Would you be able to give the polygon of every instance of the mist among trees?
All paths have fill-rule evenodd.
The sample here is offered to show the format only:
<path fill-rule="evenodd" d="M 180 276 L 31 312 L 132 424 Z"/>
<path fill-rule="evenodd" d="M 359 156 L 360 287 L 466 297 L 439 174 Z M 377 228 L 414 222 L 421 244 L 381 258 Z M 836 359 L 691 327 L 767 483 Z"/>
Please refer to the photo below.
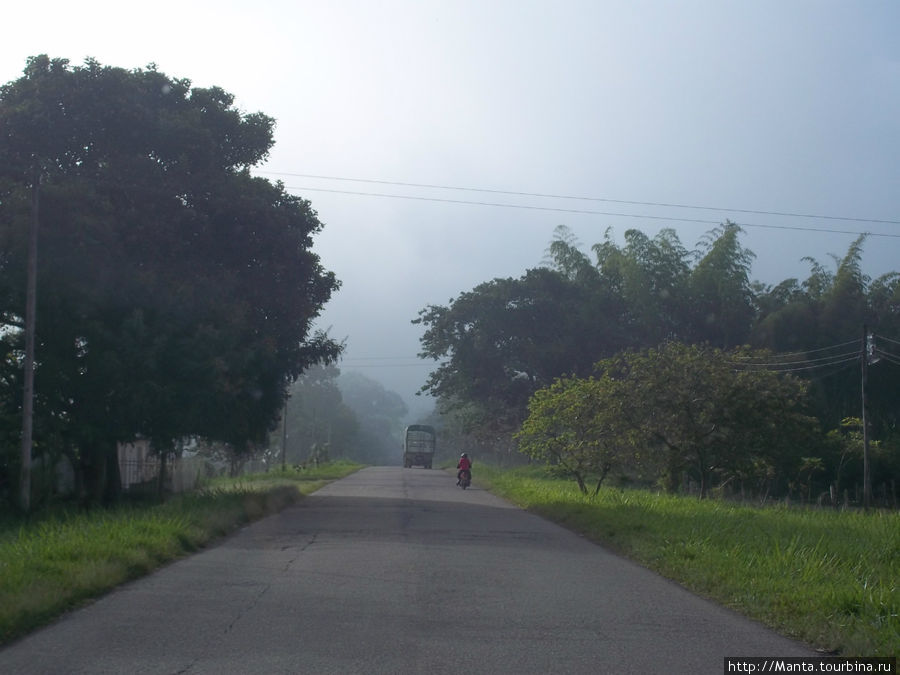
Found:
<path fill-rule="evenodd" d="M 402 436 L 407 408 L 399 394 L 386 389 L 382 384 L 356 372 L 343 373 L 334 365 L 310 367 L 292 386 L 286 409 L 286 428 L 274 432 L 269 447 L 280 456 L 271 458 L 276 461 L 280 460 L 281 447 L 285 449 L 285 462 L 292 465 L 304 465 L 327 458 L 332 459 L 342 458 L 373 465 L 400 465 Z"/>
<path fill-rule="evenodd" d="M 311 326 L 340 283 L 312 250 L 312 238 L 323 227 L 310 203 L 251 173 L 273 146 L 274 119 L 235 109 L 233 95 L 217 87 L 201 88 L 150 67 L 133 70 L 40 57 L 30 59 L 22 77 L 0 89 L 0 499 L 13 501 L 26 465 L 22 460 L 28 278 L 36 272 L 36 326 L 32 457 L 48 477 L 37 490 L 40 500 L 52 496 L 52 468 L 65 461 L 75 470 L 77 493 L 88 503 L 115 501 L 119 495 L 117 444 L 143 438 L 163 457 L 188 438 L 226 445 L 237 458 L 257 453 L 281 433 L 284 461 L 302 463 L 321 452 L 372 463 L 397 463 L 406 404 L 373 380 L 331 369 L 344 346 Z M 634 481 L 695 490 L 740 489 L 812 497 L 827 490 L 854 490 L 861 477 L 861 360 L 864 324 L 876 338 L 866 357 L 873 483 L 894 494 L 899 471 L 900 273 L 869 279 L 861 268 L 864 235 L 830 266 L 808 258 L 809 276 L 766 286 L 749 279 L 754 254 L 741 244 L 741 227 L 726 222 L 689 250 L 670 228 L 652 237 L 630 229 L 620 246 L 609 233 L 585 253 L 566 227 L 558 227 L 543 264 L 513 278 L 487 280 L 444 305 L 428 305 L 420 313 L 422 356 L 441 360 L 422 390 L 438 398 L 446 434 L 440 448 L 492 453 L 507 460 L 522 451 L 575 478 L 586 491 L 590 481 Z M 37 266 L 28 265 L 31 231 L 39 233 Z"/>
<path fill-rule="evenodd" d="M 443 360 L 422 389 L 437 397 L 458 443 L 478 447 L 509 461 L 517 449 L 575 479 L 587 492 L 589 479 L 659 484 L 673 491 L 689 487 L 703 496 L 714 489 L 744 490 L 759 494 L 810 498 L 857 488 L 862 480 L 861 405 L 861 365 L 864 324 L 875 338 L 868 371 L 868 407 L 872 452 L 872 480 L 887 501 L 896 500 L 895 484 L 900 475 L 900 387 L 900 274 L 890 273 L 872 281 L 862 271 L 860 261 L 866 238 L 861 235 L 832 269 L 809 258 L 810 276 L 769 286 L 751 281 L 749 273 L 755 254 L 741 245 L 741 227 L 728 222 L 708 233 L 694 251 L 686 248 L 672 229 L 650 237 L 637 230 L 626 231 L 622 246 L 609 233 L 586 254 L 565 226 L 557 228 L 542 266 L 527 270 L 521 277 L 486 281 L 444 305 L 429 305 L 413 321 L 423 327 L 422 356 Z"/>

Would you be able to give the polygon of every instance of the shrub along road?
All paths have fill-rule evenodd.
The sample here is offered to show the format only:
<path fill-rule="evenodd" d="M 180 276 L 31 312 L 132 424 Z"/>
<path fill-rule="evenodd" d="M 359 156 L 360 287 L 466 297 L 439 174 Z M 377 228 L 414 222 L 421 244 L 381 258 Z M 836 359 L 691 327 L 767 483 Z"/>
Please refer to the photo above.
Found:
<path fill-rule="evenodd" d="M 694 594 L 569 532 L 481 490 L 460 491 L 446 472 L 382 467 L 366 469 L 334 483 L 276 515 L 248 526 L 218 545 L 125 586 L 0 651 L 0 673 L 230 673 L 515 672 L 717 673 L 726 656 L 812 656 L 815 652 Z"/>

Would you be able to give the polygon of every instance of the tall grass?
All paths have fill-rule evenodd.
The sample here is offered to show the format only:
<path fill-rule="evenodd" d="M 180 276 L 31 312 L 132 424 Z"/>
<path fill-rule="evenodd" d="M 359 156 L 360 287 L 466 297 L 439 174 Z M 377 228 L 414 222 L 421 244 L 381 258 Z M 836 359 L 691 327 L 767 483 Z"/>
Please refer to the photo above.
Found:
<path fill-rule="evenodd" d="M 7 520 L 0 524 L 0 645 L 42 624 L 65 611 L 126 581 L 146 574 L 164 563 L 194 551 L 243 524 L 278 511 L 332 480 L 357 470 L 360 466 L 348 463 L 336 463 L 302 471 L 290 470 L 231 479 L 218 479 L 200 491 L 180 496 L 160 504 L 129 504 L 106 510 L 55 510 L 19 520 Z"/>
<path fill-rule="evenodd" d="M 582 496 L 573 483 L 538 476 L 532 471 L 503 471 L 482 467 L 478 475 L 492 490 L 518 504 L 572 528 L 699 593 L 761 621 L 783 633 L 824 649 L 852 656 L 894 656 L 900 653 L 900 513 L 827 510 L 778 506 L 765 508 L 634 490 L 604 488 L 596 498 Z"/>

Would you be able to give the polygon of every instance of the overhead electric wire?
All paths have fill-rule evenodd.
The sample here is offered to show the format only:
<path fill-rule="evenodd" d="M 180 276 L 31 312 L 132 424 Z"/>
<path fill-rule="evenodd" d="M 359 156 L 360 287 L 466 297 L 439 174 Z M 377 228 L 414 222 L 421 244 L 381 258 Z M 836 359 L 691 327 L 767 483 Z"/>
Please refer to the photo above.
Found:
<path fill-rule="evenodd" d="M 635 214 L 541 206 L 453 199 L 382 193 L 342 190 L 304 186 L 286 186 L 287 189 L 297 191 L 311 191 L 327 193 L 411 200 L 418 201 L 494 207 L 585 215 L 592 215 L 633 218 L 643 220 L 652 220 L 712 225 L 722 225 L 721 220 L 715 220 L 652 215 L 648 214 Z M 741 227 L 837 234 L 864 235 L 877 237 L 900 238 L 900 233 L 894 234 L 863 231 L 781 225 L 769 225 L 757 223 L 739 222 L 733 223 Z"/>
<path fill-rule="evenodd" d="M 900 358 L 900 355 L 893 354 L 893 353 L 884 347 L 879 345 L 878 339 L 876 337 L 872 345 L 875 350 L 878 351 L 884 351 L 892 355 L 897 356 Z"/>
<path fill-rule="evenodd" d="M 826 368 L 831 366 L 858 360 L 860 357 L 860 353 L 855 353 L 852 357 L 834 360 L 827 363 L 816 364 L 791 368 L 785 368 L 779 367 L 783 364 L 763 364 L 743 363 L 745 364 L 733 363 L 733 364 L 744 370 L 755 368 L 770 370 L 774 372 L 792 372 L 810 370 L 821 368 Z M 793 365 L 790 363 L 783 365 Z"/>
<path fill-rule="evenodd" d="M 876 350 L 875 355 L 891 364 L 900 366 L 900 357 L 894 358 L 888 357 L 885 353 L 880 351 L 881 350 Z"/>
<path fill-rule="evenodd" d="M 772 354 L 770 358 L 776 358 L 803 355 L 832 350 L 854 344 L 858 345 L 861 341 L 857 338 L 849 341 L 825 347 L 807 350 L 791 352 L 781 352 L 776 354 Z M 743 359 L 764 358 L 768 358 L 768 355 L 760 357 L 748 356 L 737 357 Z"/>
<path fill-rule="evenodd" d="M 804 354 L 810 354 L 824 351 L 828 351 L 853 344 L 859 344 L 860 342 L 859 338 L 849 341 L 825 347 L 815 349 L 791 352 L 780 353 L 775 356 L 792 356 Z M 745 357 L 749 359 L 754 357 Z"/>
<path fill-rule="evenodd" d="M 768 362 L 759 363 L 750 361 L 738 362 L 734 364 L 751 367 L 777 367 L 801 364 L 813 364 L 814 362 L 827 361 L 833 363 L 840 362 L 839 359 L 853 355 L 854 357 L 859 356 L 859 351 L 853 351 L 826 357 L 821 357 L 813 359 L 806 359 L 794 361 Z M 822 365 L 830 365 L 830 363 L 819 364 Z M 818 367 L 815 365 L 809 365 L 809 367 Z"/>
<path fill-rule="evenodd" d="M 876 346 L 873 352 L 877 355 L 884 355 L 898 359 L 900 359 L 900 354 L 897 354 Z"/>
<path fill-rule="evenodd" d="M 344 177 L 299 173 L 261 171 L 258 173 L 326 180 L 434 189 L 542 198 L 588 201 L 621 204 L 725 212 L 800 218 L 881 224 L 900 224 L 900 220 L 888 220 L 801 213 L 719 207 L 662 202 L 627 200 L 607 198 L 515 191 L 420 183 Z M 354 194 L 369 194 L 367 193 L 350 193 Z"/>
<path fill-rule="evenodd" d="M 846 364 L 828 372 L 822 373 L 810 373 L 807 377 L 811 380 L 821 380 L 843 372 L 855 366 L 855 362 L 859 359 L 850 359 Z"/>
<path fill-rule="evenodd" d="M 875 334 L 874 337 L 875 341 L 882 340 L 898 345 L 899 347 L 900 345 L 900 341 L 894 340 L 885 336 L 879 334 Z"/>

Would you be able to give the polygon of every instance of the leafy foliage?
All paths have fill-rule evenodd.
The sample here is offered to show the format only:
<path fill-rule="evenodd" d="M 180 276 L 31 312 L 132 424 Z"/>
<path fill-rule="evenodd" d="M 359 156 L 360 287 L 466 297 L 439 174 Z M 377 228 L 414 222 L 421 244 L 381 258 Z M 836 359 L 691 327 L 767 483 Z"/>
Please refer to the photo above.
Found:
<path fill-rule="evenodd" d="M 589 375 L 596 361 L 624 349 L 652 347 L 667 339 L 706 339 L 723 346 L 749 331 L 750 291 L 747 279 L 750 254 L 738 245 L 739 227 L 728 224 L 710 234 L 707 253 L 692 272 L 688 263 L 690 255 L 672 230 L 665 230 L 652 239 L 633 229 L 625 233 L 626 247 L 617 247 L 608 233 L 605 242 L 594 246 L 598 264 L 593 268 L 567 229 L 559 226 L 546 255 L 549 267 L 530 269 L 520 279 L 495 279 L 457 297 L 447 306 L 432 305 L 422 310 L 414 322 L 425 326 L 421 356 L 444 360 L 433 372 L 423 389 L 442 400 L 447 407 L 474 405 L 480 410 L 473 426 L 495 435 L 515 431 L 524 419 L 529 397 L 562 375 Z M 732 327 L 721 331 L 721 316 L 728 314 Z"/>
<path fill-rule="evenodd" d="M 693 341 L 705 342 L 727 348 L 745 344 L 750 332 L 754 317 L 753 299 L 749 279 L 750 266 L 754 255 L 739 245 L 740 227 L 727 221 L 723 226 L 710 233 L 704 241 L 705 252 L 692 272 L 690 278 L 690 310 L 693 315 Z"/>
<path fill-rule="evenodd" d="M 743 354 L 669 342 L 660 348 L 628 353 L 597 363 L 598 376 L 585 379 L 564 378 L 535 394 L 528 409 L 530 413 L 517 437 L 522 451 L 575 478 L 584 493 L 586 474 L 598 475 L 598 488 L 614 464 L 640 467 L 664 478 L 669 491 L 675 492 L 686 477 L 698 482 L 700 495 L 706 496 L 715 478 L 719 481 L 768 478 L 757 469 L 786 464 L 803 448 L 815 447 L 816 424 L 802 409 L 805 386 L 800 380 L 766 371 L 747 369 L 735 374 L 735 363 Z"/>
<path fill-rule="evenodd" d="M 447 360 L 433 371 L 424 389 L 453 407 L 453 401 L 473 405 L 475 414 L 471 422 L 492 434 L 512 431 L 521 423 L 530 396 L 541 387 L 548 386 L 560 373 L 585 374 L 590 372 L 597 345 L 606 340 L 603 313 L 595 306 L 591 289 L 571 281 L 561 272 L 540 268 L 528 272 L 520 279 L 495 279 L 463 294 L 448 307 L 431 306 L 422 311 L 414 322 L 426 326 L 421 356 Z"/>
<path fill-rule="evenodd" d="M 627 430 L 622 428 L 620 413 L 616 406 L 619 396 L 619 383 L 607 376 L 600 379 L 565 377 L 559 379 L 549 387 L 536 391 L 529 404 L 529 415 L 516 435 L 520 451 L 537 460 L 544 461 L 556 473 L 574 478 L 582 493 L 587 493 L 588 476 L 596 476 L 597 482 L 594 494 L 598 492 L 604 480 L 614 465 L 624 460 Z"/>
<path fill-rule="evenodd" d="M 900 338 L 900 275 L 893 273 L 872 281 L 861 271 L 862 235 L 831 270 L 812 259 L 807 280 L 788 279 L 772 287 L 749 281 L 753 253 L 740 244 L 741 227 L 728 222 L 708 233 L 693 252 L 684 247 L 673 230 L 663 230 L 652 238 L 636 230 L 627 231 L 620 246 L 609 233 L 591 248 L 596 258 L 593 266 L 568 228 L 557 226 L 542 268 L 527 270 L 519 279 L 494 279 L 441 306 L 428 306 L 414 322 L 424 326 L 422 355 L 441 360 L 424 387 L 481 442 L 504 447 L 513 436 L 525 454 L 573 477 L 584 490 L 587 475 L 602 480 L 607 463 L 633 475 L 660 475 L 671 490 L 690 479 L 703 494 L 719 484 L 782 494 L 821 494 L 860 470 L 858 459 L 817 430 L 836 428 L 842 419 L 860 414 L 859 353 L 862 324 L 894 339 Z M 900 439 L 896 383 L 898 356 L 868 369 L 872 432 L 885 442 L 877 448 L 873 478 L 886 484 L 900 476 L 896 468 Z"/>
<path fill-rule="evenodd" d="M 39 176 L 41 234 L 38 291 L 37 448 L 60 444 L 70 449 L 80 468 L 91 474 L 104 461 L 114 468 L 114 443 L 142 436 L 164 450 L 177 438 L 191 434 L 228 442 L 241 451 L 262 440 L 276 419 L 290 382 L 312 364 L 336 359 L 342 348 L 324 335 L 311 335 L 311 323 L 339 283 L 311 250 L 313 235 L 323 227 L 309 203 L 286 193 L 282 185 L 251 176 L 248 169 L 265 159 L 272 145 L 274 121 L 261 113 L 243 114 L 233 106 L 233 96 L 219 88 L 192 88 L 189 80 L 170 78 L 153 68 L 129 71 L 89 61 L 80 68 L 42 56 L 30 59 L 23 77 L 0 88 L 0 281 L 0 315 L 7 328 L 2 338 L 7 353 L 18 349 L 24 293 L 23 245 L 31 215 L 30 186 Z"/>

